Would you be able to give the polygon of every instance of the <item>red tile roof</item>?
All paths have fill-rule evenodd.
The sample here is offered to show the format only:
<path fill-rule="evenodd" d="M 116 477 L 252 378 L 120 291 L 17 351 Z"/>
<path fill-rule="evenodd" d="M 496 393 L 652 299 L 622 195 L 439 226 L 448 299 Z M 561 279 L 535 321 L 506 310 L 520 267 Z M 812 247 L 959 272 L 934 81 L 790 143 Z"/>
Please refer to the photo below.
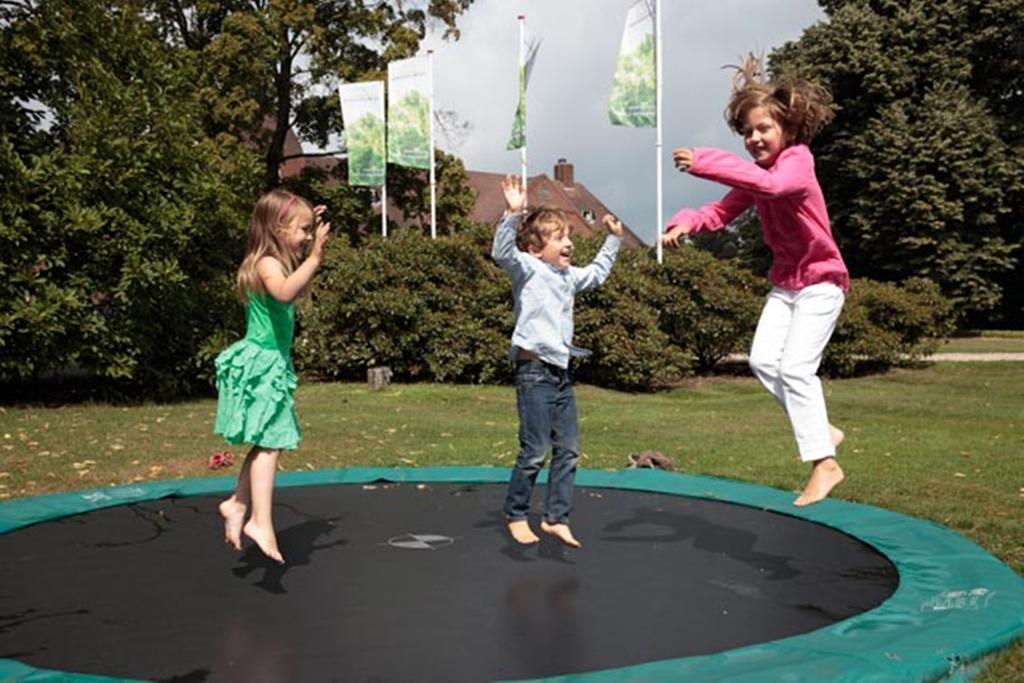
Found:
<path fill-rule="evenodd" d="M 572 225 L 573 233 L 587 237 L 605 231 L 601 222 L 604 215 L 612 212 L 581 183 L 575 182 L 573 166 L 561 158 L 555 168 L 556 180 L 542 174 L 528 178 L 528 205 L 557 208 L 566 212 Z M 476 171 L 467 171 L 470 186 L 476 195 L 476 201 L 471 217 L 471 221 L 491 225 L 496 224 L 504 212 L 505 204 L 501 186 L 505 174 Z M 331 156 L 311 157 L 293 157 L 282 163 L 282 177 L 294 175 L 311 166 L 331 170 L 338 162 Z M 422 222 L 415 217 L 405 219 L 389 197 L 388 220 L 400 227 L 419 226 Z M 290 129 L 284 148 L 285 155 L 302 154 L 301 143 Z M 629 227 L 625 226 L 624 243 L 628 248 L 642 243 Z M 429 208 L 425 213 L 425 220 L 429 224 Z M 379 215 L 379 200 L 375 205 L 375 212 Z"/>
<path fill-rule="evenodd" d="M 528 206 L 543 206 L 560 209 L 566 212 L 573 227 L 573 233 L 587 237 L 605 231 L 601 222 L 604 215 L 612 212 L 583 185 L 577 182 L 568 187 L 544 174 L 527 178 Z M 505 205 L 501 184 L 505 174 L 474 171 L 467 171 L 471 186 L 476 194 L 476 203 L 471 217 L 474 222 L 493 224 L 499 220 L 505 209 Z M 626 233 L 624 239 L 625 245 L 630 247 L 638 245 L 640 241 L 626 225 Z"/>

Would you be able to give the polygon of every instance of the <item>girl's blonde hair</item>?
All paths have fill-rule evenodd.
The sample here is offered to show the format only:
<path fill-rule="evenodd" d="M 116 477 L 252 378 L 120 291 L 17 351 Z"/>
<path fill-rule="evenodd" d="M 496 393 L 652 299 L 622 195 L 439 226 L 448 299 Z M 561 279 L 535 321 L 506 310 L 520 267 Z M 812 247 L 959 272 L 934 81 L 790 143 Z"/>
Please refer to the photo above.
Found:
<path fill-rule="evenodd" d="M 731 65 L 736 71 L 733 77 L 732 94 L 725 112 L 725 117 L 731 129 L 743 136 L 747 114 L 753 109 L 763 107 L 781 127 L 789 144 L 808 144 L 817 133 L 833 119 L 836 108 L 828 89 L 815 82 L 800 80 L 788 80 L 772 81 L 767 78 L 763 58 L 749 53 L 740 65 Z"/>
<path fill-rule="evenodd" d="M 538 207 L 528 212 L 517 228 L 516 242 L 517 248 L 521 251 L 528 252 L 532 249 L 538 251 L 542 250 L 552 235 L 556 233 L 571 232 L 571 225 L 563 210 L 552 208 Z"/>
<path fill-rule="evenodd" d="M 238 271 L 236 281 L 236 292 L 243 303 L 247 303 L 249 292 L 265 293 L 265 287 L 256 269 L 256 265 L 264 256 L 271 256 L 283 264 L 287 276 L 297 266 L 298 254 L 283 245 L 281 239 L 282 234 L 288 230 L 300 210 L 313 214 L 313 208 L 304 198 L 292 193 L 277 189 L 265 193 L 258 199 L 252 214 L 248 237 L 245 257 Z"/>

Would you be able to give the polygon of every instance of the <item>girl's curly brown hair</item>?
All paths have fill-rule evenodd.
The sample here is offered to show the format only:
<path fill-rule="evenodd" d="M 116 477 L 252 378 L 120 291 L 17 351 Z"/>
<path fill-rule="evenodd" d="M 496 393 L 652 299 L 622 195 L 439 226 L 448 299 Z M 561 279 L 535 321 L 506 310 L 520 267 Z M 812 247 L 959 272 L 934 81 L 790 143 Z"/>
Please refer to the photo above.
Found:
<path fill-rule="evenodd" d="M 731 129 L 740 135 L 744 135 L 746 117 L 751 110 L 762 106 L 778 122 L 790 144 L 807 144 L 832 120 L 837 108 L 828 89 L 815 82 L 800 80 L 790 80 L 770 81 L 767 76 L 763 58 L 749 52 L 739 65 L 730 65 L 736 72 L 733 77 L 732 95 L 725 112 L 725 117 Z"/>

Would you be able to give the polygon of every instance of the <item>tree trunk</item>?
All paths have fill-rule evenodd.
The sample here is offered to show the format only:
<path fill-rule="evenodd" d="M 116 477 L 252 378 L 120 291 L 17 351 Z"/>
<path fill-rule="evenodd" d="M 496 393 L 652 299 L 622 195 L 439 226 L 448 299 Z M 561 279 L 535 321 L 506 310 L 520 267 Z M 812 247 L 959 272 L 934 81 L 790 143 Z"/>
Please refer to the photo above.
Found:
<path fill-rule="evenodd" d="M 367 375 L 368 386 L 370 391 L 378 391 L 389 387 L 392 374 L 391 368 L 384 366 L 378 367 L 368 368 Z"/>

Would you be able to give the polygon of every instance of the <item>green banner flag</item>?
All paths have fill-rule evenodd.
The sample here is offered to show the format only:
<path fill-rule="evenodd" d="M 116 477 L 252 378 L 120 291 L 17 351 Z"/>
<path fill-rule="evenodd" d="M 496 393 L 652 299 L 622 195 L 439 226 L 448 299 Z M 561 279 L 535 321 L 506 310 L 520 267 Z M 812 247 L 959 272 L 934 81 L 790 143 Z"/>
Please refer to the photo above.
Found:
<path fill-rule="evenodd" d="M 511 150 L 523 148 L 526 144 L 526 92 L 534 61 L 540 46 L 540 41 L 529 38 L 526 41 L 524 63 L 520 65 L 519 84 L 519 99 L 510 138 L 505 149 Z"/>
<path fill-rule="evenodd" d="M 424 56 L 391 62 L 388 66 L 388 85 L 387 158 L 389 162 L 408 167 L 423 169 L 430 169 L 430 111 L 428 95 L 430 90 L 428 60 Z"/>
<path fill-rule="evenodd" d="M 614 78 L 609 104 L 609 117 L 612 124 L 633 127 L 656 127 L 656 74 L 654 32 L 654 0 L 634 0 L 627 14 L 618 63 Z"/>
<path fill-rule="evenodd" d="M 385 154 L 384 85 L 383 80 L 340 85 L 339 90 L 348 159 L 348 183 L 353 186 L 381 186 L 385 184 L 386 167 Z"/>

